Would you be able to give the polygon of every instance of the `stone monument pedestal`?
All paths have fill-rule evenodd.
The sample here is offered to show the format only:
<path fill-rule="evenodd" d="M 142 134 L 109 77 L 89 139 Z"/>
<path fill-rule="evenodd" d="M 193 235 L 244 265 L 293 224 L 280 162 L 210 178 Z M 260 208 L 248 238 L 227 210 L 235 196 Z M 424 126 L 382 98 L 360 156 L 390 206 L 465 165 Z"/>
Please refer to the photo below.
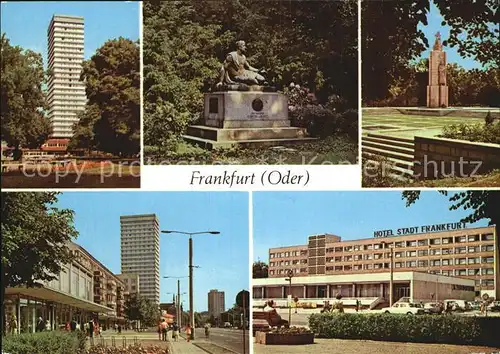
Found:
<path fill-rule="evenodd" d="M 288 117 L 288 103 L 285 95 L 275 92 L 269 92 L 263 87 L 255 87 L 249 86 L 243 91 L 218 91 L 205 94 L 204 103 L 204 124 L 190 126 L 184 138 L 188 141 L 199 146 L 210 149 L 217 148 L 227 148 L 237 145 L 248 147 L 255 146 L 271 146 L 298 143 L 315 139 L 308 136 L 305 128 L 291 127 L 290 121 Z"/>
<path fill-rule="evenodd" d="M 427 107 L 432 108 L 444 108 L 448 107 L 448 86 L 429 85 L 427 88 Z"/>

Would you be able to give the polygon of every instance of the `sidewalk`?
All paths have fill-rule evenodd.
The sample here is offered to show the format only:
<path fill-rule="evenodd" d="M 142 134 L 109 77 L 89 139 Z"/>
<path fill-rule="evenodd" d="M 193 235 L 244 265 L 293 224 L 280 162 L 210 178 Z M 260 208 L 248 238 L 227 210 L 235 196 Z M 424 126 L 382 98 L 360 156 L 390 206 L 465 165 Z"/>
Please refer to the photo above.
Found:
<path fill-rule="evenodd" d="M 205 351 L 194 345 L 193 346 L 193 342 L 186 342 L 181 336 L 177 342 L 173 341 L 170 338 L 170 345 L 172 349 L 173 354 L 206 354 L 206 351 Z"/>

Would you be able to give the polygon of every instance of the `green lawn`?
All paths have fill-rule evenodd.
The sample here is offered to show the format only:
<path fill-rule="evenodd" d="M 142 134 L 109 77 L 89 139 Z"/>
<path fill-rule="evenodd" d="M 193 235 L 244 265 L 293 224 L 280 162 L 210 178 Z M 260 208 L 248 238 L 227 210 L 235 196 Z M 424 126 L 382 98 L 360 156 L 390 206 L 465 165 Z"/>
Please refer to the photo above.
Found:
<path fill-rule="evenodd" d="M 379 133 L 390 132 L 392 136 L 401 130 L 402 135 L 408 135 L 408 133 L 403 133 L 412 131 L 411 135 L 418 133 L 416 132 L 424 133 L 426 132 L 432 135 L 439 132 L 444 126 L 463 123 L 471 124 L 480 123 L 485 123 L 483 118 L 460 117 L 454 116 L 430 116 L 420 115 L 398 114 L 368 114 L 362 116 L 362 125 L 364 132 L 373 133 Z M 371 126 L 380 126 L 380 128 L 374 127 L 375 129 L 369 127 Z"/>

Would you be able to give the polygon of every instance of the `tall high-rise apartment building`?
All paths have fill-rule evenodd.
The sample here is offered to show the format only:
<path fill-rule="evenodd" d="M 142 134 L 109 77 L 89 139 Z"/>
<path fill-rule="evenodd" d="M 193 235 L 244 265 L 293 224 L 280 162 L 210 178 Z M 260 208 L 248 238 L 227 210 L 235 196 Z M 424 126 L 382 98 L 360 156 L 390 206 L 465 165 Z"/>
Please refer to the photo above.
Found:
<path fill-rule="evenodd" d="M 225 294 L 223 291 L 219 291 L 216 289 L 212 289 L 208 294 L 208 311 L 210 316 L 212 315 L 217 318 L 222 313 L 225 311 Z"/>
<path fill-rule="evenodd" d="M 84 110 L 86 102 L 85 84 L 80 79 L 84 57 L 84 21 L 83 17 L 79 17 L 62 15 L 54 15 L 49 25 L 47 33 L 48 37 L 48 68 L 51 72 L 48 84 L 48 98 L 49 110 L 48 117 L 50 121 L 52 130 L 51 137 L 60 138 L 70 138 L 73 134 L 73 126 L 78 120 L 77 116 L 80 111 Z"/>
<path fill-rule="evenodd" d="M 139 292 L 142 296 L 150 299 L 159 305 L 160 299 L 160 283 L 159 264 L 160 260 L 159 225 L 159 221 L 156 214 L 146 214 L 144 215 L 129 215 L 120 217 L 121 231 L 121 273 L 128 273 L 137 274 L 140 280 L 139 285 Z"/>

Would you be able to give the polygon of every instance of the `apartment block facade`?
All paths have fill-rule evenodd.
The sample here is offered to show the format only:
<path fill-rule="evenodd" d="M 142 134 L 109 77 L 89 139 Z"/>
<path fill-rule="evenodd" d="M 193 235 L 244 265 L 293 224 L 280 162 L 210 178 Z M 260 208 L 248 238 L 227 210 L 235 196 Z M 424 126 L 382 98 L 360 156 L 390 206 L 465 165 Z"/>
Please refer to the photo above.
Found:
<path fill-rule="evenodd" d="M 218 291 L 217 289 L 213 289 L 209 291 L 208 296 L 208 308 L 209 316 L 213 316 L 217 318 L 225 311 L 225 295 L 224 291 Z"/>
<path fill-rule="evenodd" d="M 129 215 L 120 217 L 121 231 L 121 270 L 122 274 L 138 274 L 140 281 L 138 288 L 140 294 L 158 304 L 160 303 L 160 275 L 159 271 L 160 263 L 159 220 L 155 214 L 145 214 L 143 215 Z"/>
<path fill-rule="evenodd" d="M 56 138 L 71 138 L 73 134 L 73 125 L 78 121 L 77 114 L 84 110 L 86 102 L 85 84 L 80 79 L 84 57 L 84 21 L 83 17 L 60 15 L 54 15 L 49 25 L 47 33 L 48 39 L 48 68 L 51 72 L 48 83 L 48 102 L 49 108 L 48 117 L 50 121 L 52 130 L 51 137 Z"/>
<path fill-rule="evenodd" d="M 328 234 L 310 236 L 307 245 L 273 248 L 269 249 L 269 278 L 285 278 L 290 269 L 296 277 L 323 275 L 361 274 L 388 272 L 391 266 L 391 253 L 393 258 L 393 272 L 403 272 L 414 271 L 475 280 L 476 295 L 487 293 L 492 296 L 500 297 L 499 290 L 498 251 L 496 247 L 496 235 L 494 226 L 474 228 L 459 228 L 455 230 L 404 235 L 389 236 L 355 240 L 343 241 L 339 236 Z"/>
<path fill-rule="evenodd" d="M 125 273 L 123 274 L 118 274 L 117 277 L 123 282 L 124 286 L 124 295 L 125 301 L 131 296 L 138 294 L 139 294 L 140 278 L 138 274 Z"/>
<path fill-rule="evenodd" d="M 92 270 L 93 285 L 92 298 L 93 302 L 100 305 L 105 306 L 109 309 L 107 312 L 100 314 L 99 318 L 103 320 L 109 325 L 116 322 L 122 322 L 124 319 L 124 284 L 117 276 L 82 247 L 76 244 L 72 243 L 70 247 L 77 259 L 81 262 L 79 263 L 88 264 L 88 268 Z"/>

